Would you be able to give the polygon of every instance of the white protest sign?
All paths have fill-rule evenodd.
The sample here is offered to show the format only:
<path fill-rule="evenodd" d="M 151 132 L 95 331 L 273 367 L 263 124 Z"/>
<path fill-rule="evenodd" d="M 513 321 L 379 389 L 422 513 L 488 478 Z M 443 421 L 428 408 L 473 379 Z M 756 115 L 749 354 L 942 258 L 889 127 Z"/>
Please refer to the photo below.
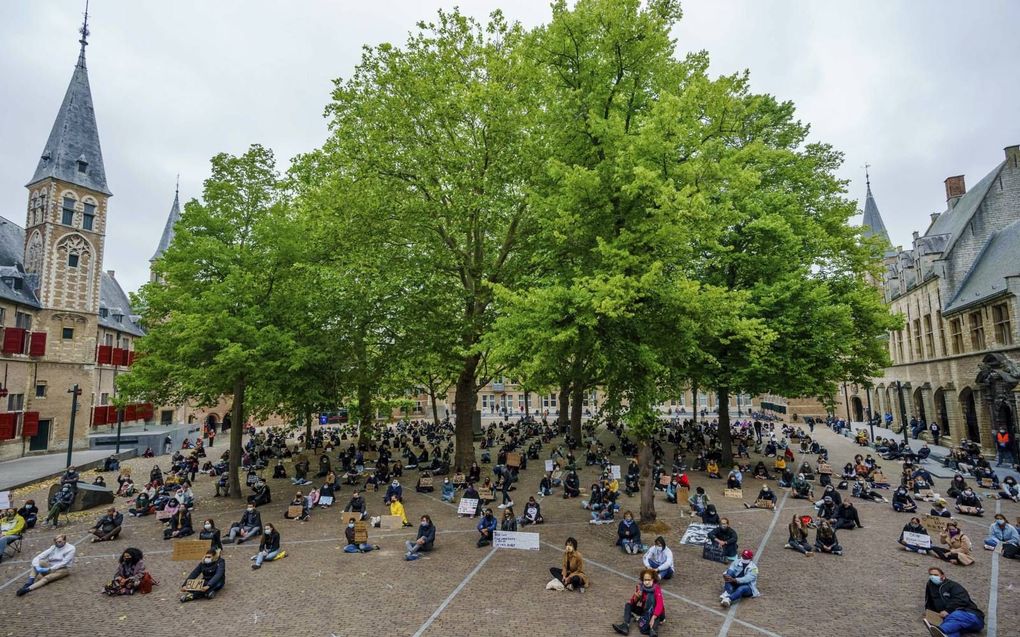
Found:
<path fill-rule="evenodd" d="M 929 535 L 909 532 L 903 532 L 903 541 L 908 545 L 914 546 L 925 549 L 931 548 L 931 539 Z"/>
<path fill-rule="evenodd" d="M 540 546 L 540 537 L 538 533 L 516 532 L 506 532 L 496 530 L 493 535 L 493 547 L 498 548 L 532 550 L 539 550 Z"/>
<path fill-rule="evenodd" d="M 550 472 L 555 470 L 555 464 L 553 460 L 552 459 L 549 459 L 545 460 L 545 471 Z"/>
<path fill-rule="evenodd" d="M 458 508 L 458 514 L 474 515 L 478 506 L 478 499 L 470 498 L 463 498 L 459 501 Z"/>
<path fill-rule="evenodd" d="M 333 504 L 334 500 L 333 496 L 320 496 L 318 504 L 324 506 L 329 506 Z"/>
<path fill-rule="evenodd" d="M 617 480 L 621 479 L 621 467 L 618 465 L 611 465 L 610 468 L 612 478 Z"/>
<path fill-rule="evenodd" d="M 11 491 L 0 491 L 0 509 L 12 508 Z"/>

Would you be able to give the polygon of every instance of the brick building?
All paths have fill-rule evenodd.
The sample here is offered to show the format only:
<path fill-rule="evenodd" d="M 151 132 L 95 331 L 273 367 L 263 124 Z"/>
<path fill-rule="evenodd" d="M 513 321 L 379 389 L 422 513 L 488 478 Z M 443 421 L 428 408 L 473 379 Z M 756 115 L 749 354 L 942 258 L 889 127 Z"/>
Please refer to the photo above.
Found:
<path fill-rule="evenodd" d="M 889 246 L 884 259 L 883 293 L 892 311 L 904 317 L 904 328 L 889 333 L 888 346 L 893 363 L 874 379 L 871 388 L 852 386 L 838 397 L 841 414 L 849 412 L 854 421 L 864 421 L 869 401 L 875 414 L 891 413 L 897 423 L 914 417 L 938 423 L 951 444 L 964 438 L 979 442 L 988 453 L 995 447 L 993 431 L 1003 426 L 1015 436 L 1020 405 L 1020 332 L 1018 328 L 1020 285 L 1020 146 L 1009 146 L 1002 161 L 967 191 L 964 175 L 945 179 L 947 209 L 931 215 L 926 231 L 913 233 L 911 249 L 893 249 L 868 182 L 864 220 L 865 234 L 881 237 Z"/>

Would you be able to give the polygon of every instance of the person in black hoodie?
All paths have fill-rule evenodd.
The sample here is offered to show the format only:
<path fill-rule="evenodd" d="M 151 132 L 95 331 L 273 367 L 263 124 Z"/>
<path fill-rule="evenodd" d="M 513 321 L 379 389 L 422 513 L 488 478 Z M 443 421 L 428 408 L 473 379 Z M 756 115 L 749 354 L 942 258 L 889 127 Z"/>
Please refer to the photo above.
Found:
<path fill-rule="evenodd" d="M 938 613 L 943 618 L 941 625 L 935 626 L 925 618 L 924 622 L 932 637 L 956 637 L 964 633 L 979 633 L 984 627 L 984 613 L 978 608 L 962 585 L 947 578 L 944 571 L 937 567 L 932 567 L 928 569 L 929 578 L 925 591 L 925 609 Z"/>
<path fill-rule="evenodd" d="M 724 551 L 725 556 L 731 560 L 736 558 L 738 537 L 736 531 L 730 526 L 728 518 L 721 518 L 719 521 L 719 526 L 709 532 L 707 542 L 713 542 L 719 545 Z"/>
<path fill-rule="evenodd" d="M 898 541 L 906 550 L 924 555 L 930 550 L 930 540 L 927 547 L 910 543 L 905 540 L 904 533 L 911 533 L 919 535 L 928 536 L 928 531 L 921 523 L 919 517 L 912 517 L 908 523 L 903 528 Z"/>
<path fill-rule="evenodd" d="M 364 499 L 356 489 L 353 493 L 351 498 L 345 507 L 343 512 L 351 512 L 360 513 L 360 519 L 363 520 L 367 518 L 366 504 Z"/>
<path fill-rule="evenodd" d="M 415 541 L 406 541 L 405 545 L 407 550 L 405 557 L 406 560 L 411 561 L 418 559 L 420 552 L 432 551 L 434 545 L 436 530 L 429 515 L 423 515 L 421 518 Z"/>
<path fill-rule="evenodd" d="M 271 523 L 266 523 L 261 543 L 257 554 L 251 558 L 254 562 L 251 567 L 254 570 L 260 569 L 264 561 L 272 561 L 286 554 L 280 549 L 280 534 Z"/>
<path fill-rule="evenodd" d="M 210 549 L 205 555 L 202 561 L 190 573 L 186 580 L 196 579 L 200 577 L 203 581 L 203 586 L 201 590 L 188 590 L 182 584 L 181 591 L 184 595 L 179 599 L 183 604 L 197 598 L 212 599 L 218 591 L 225 586 L 225 561 Z"/>
<path fill-rule="evenodd" d="M 843 529 L 864 528 L 860 520 L 858 511 L 851 501 L 847 500 L 841 504 L 837 510 L 834 526 L 838 529 Z"/>
<path fill-rule="evenodd" d="M 181 538 L 194 534 L 190 512 L 182 506 L 170 519 L 168 528 L 164 529 L 164 539 L 167 540 L 175 538 Z"/>

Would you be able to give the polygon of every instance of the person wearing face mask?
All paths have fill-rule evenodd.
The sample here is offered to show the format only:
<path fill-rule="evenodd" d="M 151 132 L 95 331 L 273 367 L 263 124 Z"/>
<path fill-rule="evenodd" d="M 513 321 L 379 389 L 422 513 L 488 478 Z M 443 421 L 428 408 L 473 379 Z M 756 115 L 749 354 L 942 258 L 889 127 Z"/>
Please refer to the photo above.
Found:
<path fill-rule="evenodd" d="M 816 551 L 823 553 L 827 553 L 839 556 L 843 556 L 843 550 L 838 541 L 835 530 L 826 519 L 820 520 L 816 531 L 815 546 Z"/>
<path fill-rule="evenodd" d="M 863 528 L 860 519 L 858 511 L 851 501 L 847 500 L 841 504 L 837 510 L 835 519 L 833 523 L 834 527 L 838 529 L 844 529 L 848 530 L 856 528 Z"/>
<path fill-rule="evenodd" d="M 895 492 L 892 499 L 892 508 L 898 512 L 915 512 L 917 509 L 917 505 L 909 495 L 906 488 L 901 486 Z"/>
<path fill-rule="evenodd" d="M 252 566 L 253 571 L 261 568 L 264 561 L 272 561 L 285 556 L 287 554 L 280 547 L 280 534 L 271 523 L 266 523 L 263 529 L 263 534 L 258 553 L 250 559 L 254 560 Z"/>
<path fill-rule="evenodd" d="M 394 493 L 390 499 L 390 516 L 397 516 L 401 518 L 403 527 L 409 527 L 413 526 L 409 522 L 406 515 L 405 509 L 402 503 L 402 495 Z"/>
<path fill-rule="evenodd" d="M 727 609 L 733 603 L 744 597 L 759 597 L 760 593 L 756 585 L 759 572 L 757 565 L 753 561 L 753 551 L 744 549 L 739 559 L 735 560 L 725 572 L 723 576 L 724 584 L 724 589 L 720 596 L 720 605 Z"/>
<path fill-rule="evenodd" d="M 572 537 L 568 537 L 565 544 L 561 567 L 551 567 L 549 572 L 554 579 L 547 585 L 547 589 L 554 588 L 561 590 L 576 590 L 582 594 L 589 585 L 589 581 L 584 571 L 583 557 L 579 551 L 576 539 Z"/>
<path fill-rule="evenodd" d="M 476 544 L 479 548 L 490 545 L 493 537 L 493 534 L 497 527 L 498 523 L 493 514 L 492 509 L 486 509 L 483 516 L 476 527 L 479 533 L 479 538 Z"/>
<path fill-rule="evenodd" d="M 798 473 L 791 486 L 793 490 L 792 497 L 796 499 L 813 499 L 814 495 L 811 485 L 806 479 L 804 473 Z"/>
<path fill-rule="evenodd" d="M 199 539 L 210 540 L 210 550 L 215 552 L 218 556 L 222 550 L 221 531 L 216 527 L 213 519 L 205 519 L 202 529 L 199 533 Z"/>
<path fill-rule="evenodd" d="M 789 534 L 788 542 L 786 546 L 806 556 L 811 556 L 813 553 L 813 549 L 808 541 L 808 533 L 806 525 L 799 514 L 794 514 L 791 522 L 788 526 Z"/>
<path fill-rule="evenodd" d="M 1020 559 L 1020 532 L 1012 525 L 1008 523 L 1004 515 L 1000 514 L 996 514 L 995 518 L 989 529 L 989 535 L 984 541 L 984 548 L 987 550 L 995 550 L 1000 544 L 1002 547 L 1002 556 L 1011 559 Z"/>
<path fill-rule="evenodd" d="M 967 483 L 961 474 L 957 473 L 952 479 L 946 493 L 948 497 L 956 498 L 968 487 Z"/>
<path fill-rule="evenodd" d="M 21 539 L 26 527 L 26 520 L 11 507 L 4 512 L 4 516 L 0 523 L 0 564 L 4 560 L 6 548 L 9 544 Z"/>
<path fill-rule="evenodd" d="M 443 483 L 441 495 L 441 501 L 451 503 L 453 502 L 455 495 L 455 486 L 447 476 Z"/>
<path fill-rule="evenodd" d="M 25 528 L 30 529 L 34 528 L 38 518 L 39 511 L 34 500 L 28 499 L 24 506 L 17 510 L 17 514 L 24 518 L 25 522 Z"/>
<path fill-rule="evenodd" d="M 981 499 L 976 495 L 972 489 L 968 487 L 957 497 L 955 504 L 956 511 L 962 514 L 978 516 L 983 515 L 983 509 Z"/>
<path fill-rule="evenodd" d="M 646 568 L 654 569 L 658 572 L 660 579 L 665 580 L 671 579 L 674 574 L 674 559 L 672 551 L 667 546 L 664 537 L 658 536 L 643 557 L 643 562 Z"/>
<path fill-rule="evenodd" d="M 169 521 L 169 526 L 164 531 L 164 540 L 185 537 L 194 534 L 192 523 L 191 514 L 185 507 L 181 507 L 172 515 Z"/>
<path fill-rule="evenodd" d="M 46 517 L 43 522 L 43 526 L 48 526 L 51 522 L 54 527 L 59 526 L 59 517 L 60 513 L 69 511 L 75 496 L 74 492 L 70 484 L 64 484 L 54 495 L 50 502 L 51 506 Z"/>
<path fill-rule="evenodd" d="M 358 543 L 355 539 L 355 529 L 356 525 L 354 520 L 349 520 L 344 531 L 347 544 L 343 549 L 345 553 L 365 553 L 379 549 L 378 545 L 371 545 L 366 542 Z"/>
<path fill-rule="evenodd" d="M 96 523 L 90 530 L 93 535 L 92 543 L 103 541 L 108 541 L 116 539 L 121 531 L 123 520 L 123 514 L 118 513 L 114 507 L 110 507 L 105 514 Z"/>
<path fill-rule="evenodd" d="M 289 511 L 290 510 L 284 512 L 285 519 L 296 519 L 302 521 L 306 521 L 310 518 L 309 500 L 303 495 L 301 491 L 297 491 L 289 506 L 301 507 L 300 512 L 296 516 L 292 516 Z"/>
<path fill-rule="evenodd" d="M 364 521 L 367 517 L 367 511 L 364 497 L 361 496 L 359 491 L 355 490 L 352 495 L 348 503 L 344 508 L 344 512 L 351 512 L 360 513 L 360 519 Z"/>
<path fill-rule="evenodd" d="M 720 518 L 718 526 L 710 531 L 707 537 L 707 541 L 714 543 L 723 549 L 726 557 L 731 560 L 736 558 L 738 537 L 737 533 L 730 525 L 728 518 Z"/>
<path fill-rule="evenodd" d="M 402 497 L 402 487 L 398 480 L 394 479 L 388 487 L 385 493 L 383 502 L 387 505 L 391 504 L 392 499 L 396 496 L 399 498 Z"/>
<path fill-rule="evenodd" d="M 68 542 L 65 534 L 55 536 L 53 545 L 34 557 L 31 564 L 31 573 L 27 582 L 16 593 L 19 597 L 70 574 L 70 569 L 74 563 L 76 552 L 76 547 Z"/>
<path fill-rule="evenodd" d="M 930 549 L 933 554 L 945 561 L 964 566 L 973 564 L 974 560 L 971 555 L 972 543 L 968 536 L 960 529 L 958 524 L 955 520 L 951 520 L 946 523 L 946 527 L 940 534 L 940 542 L 948 547 L 934 546 Z"/>
<path fill-rule="evenodd" d="M 945 500 L 939 497 L 933 504 L 930 510 L 930 515 L 939 517 L 952 518 L 952 513 L 948 508 Z"/>
<path fill-rule="evenodd" d="M 104 586 L 103 593 L 109 596 L 134 595 L 138 590 L 146 573 L 142 553 L 138 548 L 127 548 L 122 555 L 118 563 L 118 568 L 112 581 Z"/>
<path fill-rule="evenodd" d="M 432 551 L 435 542 L 436 530 L 430 516 L 424 514 L 421 518 L 415 541 L 405 541 L 406 551 L 405 560 L 412 561 L 418 559 L 420 552 Z"/>
<path fill-rule="evenodd" d="M 925 619 L 924 622 L 932 637 L 958 637 L 963 634 L 980 632 L 984 627 L 984 614 L 973 601 L 965 588 L 958 583 L 949 579 L 941 568 L 932 567 L 927 570 L 929 575 L 925 590 L 925 608 L 938 614 L 943 618 L 941 624 L 936 626 Z"/>
<path fill-rule="evenodd" d="M 628 636 L 632 619 L 637 617 L 640 634 L 656 637 L 658 627 L 665 618 L 663 595 L 659 581 L 658 573 L 653 569 L 642 569 L 636 589 L 629 601 L 625 604 L 623 622 L 613 625 L 613 629 L 619 634 Z"/>
<path fill-rule="evenodd" d="M 624 514 L 623 519 L 618 526 L 618 536 L 617 545 L 626 553 L 634 555 L 642 550 L 641 539 L 641 533 L 638 524 L 634 521 L 632 512 L 628 510 Z"/>
<path fill-rule="evenodd" d="M 754 508 L 769 508 L 774 509 L 776 501 L 776 495 L 766 483 L 760 490 L 754 504 L 750 504 L 744 503 L 745 508 L 749 509 Z M 764 502 L 771 502 L 773 507 L 768 507 Z"/>
<path fill-rule="evenodd" d="M 259 535 L 262 531 L 262 526 L 261 516 L 253 504 L 249 504 L 246 510 L 242 515 L 240 521 L 235 523 L 230 527 L 228 535 L 228 541 L 240 544 L 255 536 Z"/>
<path fill-rule="evenodd" d="M 524 506 L 523 514 L 518 521 L 520 526 L 526 526 L 534 524 L 542 524 L 544 521 L 539 503 L 536 501 L 534 496 L 530 496 L 528 501 Z"/>
<path fill-rule="evenodd" d="M 928 553 L 928 549 L 920 546 L 908 543 L 904 538 L 904 533 L 911 533 L 928 536 L 928 531 L 921 523 L 920 518 L 916 517 L 912 517 L 908 523 L 903 528 L 898 543 L 902 545 L 908 551 L 915 552 L 923 555 Z"/>
<path fill-rule="evenodd" d="M 210 550 L 205 555 L 201 562 L 195 567 L 187 577 L 185 581 L 201 578 L 203 584 L 199 590 L 189 590 L 182 585 L 180 591 L 184 593 L 180 599 L 181 604 L 200 598 L 213 599 L 216 593 L 225 586 L 225 560 Z"/>

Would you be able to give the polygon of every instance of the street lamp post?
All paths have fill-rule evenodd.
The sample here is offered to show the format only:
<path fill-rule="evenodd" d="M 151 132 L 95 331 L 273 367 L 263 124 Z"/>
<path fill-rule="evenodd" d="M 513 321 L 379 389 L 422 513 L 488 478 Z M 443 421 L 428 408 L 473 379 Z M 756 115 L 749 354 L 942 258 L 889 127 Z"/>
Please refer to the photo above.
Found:
<path fill-rule="evenodd" d="M 853 420 L 851 415 L 847 384 L 844 380 L 843 384 L 844 394 L 847 416 L 847 421 L 848 427 L 852 424 Z"/>
<path fill-rule="evenodd" d="M 874 431 L 874 422 L 875 418 L 872 409 L 870 390 L 871 388 L 869 384 L 866 388 L 866 392 L 868 404 L 868 417 L 871 434 L 871 439 L 873 445 L 875 440 Z"/>
<path fill-rule="evenodd" d="M 67 392 L 72 394 L 72 403 L 69 427 L 69 436 L 65 468 L 70 467 L 72 460 L 73 443 L 76 414 L 78 406 L 78 396 L 82 393 L 78 384 L 74 384 Z"/>
<path fill-rule="evenodd" d="M 121 440 L 121 433 L 122 425 L 123 421 L 124 411 L 122 407 L 117 409 L 117 427 L 116 448 L 115 453 L 118 454 L 120 453 Z"/>
<path fill-rule="evenodd" d="M 907 425 L 907 418 L 905 404 L 902 392 L 902 383 L 898 380 L 896 381 L 897 389 L 897 395 L 899 399 L 902 430 L 904 442 L 905 444 L 909 445 L 906 427 Z"/>

